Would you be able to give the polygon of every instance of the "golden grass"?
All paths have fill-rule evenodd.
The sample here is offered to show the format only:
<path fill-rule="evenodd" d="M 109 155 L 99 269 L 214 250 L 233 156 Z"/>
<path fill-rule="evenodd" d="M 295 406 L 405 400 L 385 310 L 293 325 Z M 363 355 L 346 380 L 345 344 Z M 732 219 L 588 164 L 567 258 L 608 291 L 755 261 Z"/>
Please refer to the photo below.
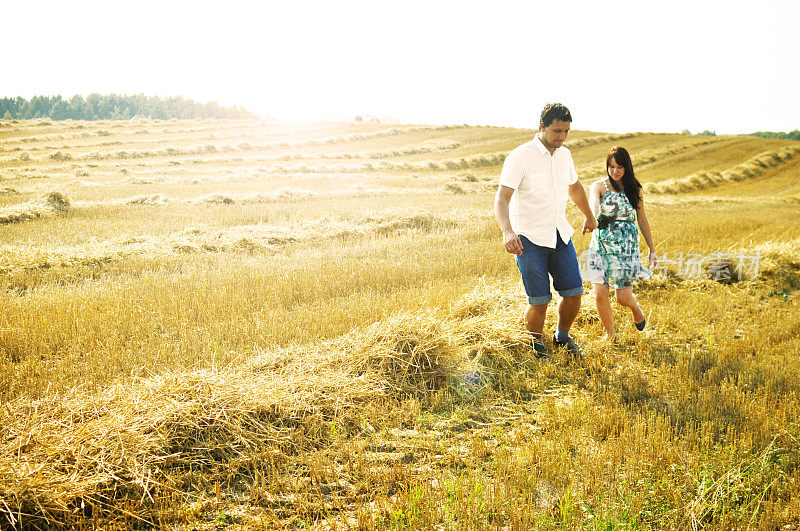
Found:
<path fill-rule="evenodd" d="M 462 146 L 460 142 L 443 142 L 429 142 L 428 144 L 419 146 L 409 146 L 395 149 L 375 151 L 355 152 L 341 152 L 314 154 L 306 154 L 298 153 L 281 155 L 278 160 L 328 159 L 356 159 L 360 158 L 375 159 L 379 159 L 401 157 L 412 155 L 452 150 Z"/>
<path fill-rule="evenodd" d="M 783 141 L 759 142 L 754 137 L 738 136 L 719 136 L 704 139 L 709 141 L 690 150 L 650 162 L 642 174 L 644 181 L 656 183 L 665 180 L 676 179 L 702 172 L 721 172 L 766 152 L 779 151 L 792 145 L 792 143 Z M 688 141 L 697 140 L 695 136 L 675 135 L 676 139 Z M 635 155 L 639 150 L 631 151 Z"/>
<path fill-rule="evenodd" d="M 346 189 L 327 191 L 319 191 L 305 188 L 283 187 L 273 192 L 241 194 L 214 193 L 192 197 L 168 197 L 162 194 L 142 195 L 97 201 L 76 201 L 72 204 L 59 192 L 52 192 L 41 201 L 12 206 L 0 211 L 0 223 L 15 223 L 34 220 L 56 214 L 70 212 L 77 214 L 122 207 L 126 205 L 173 207 L 177 205 L 254 205 L 274 203 L 293 203 L 313 200 L 351 198 L 367 198 L 386 195 L 403 195 L 404 192 L 385 188 L 377 188 L 365 189 L 359 186 L 354 186 Z M 410 190 L 404 193 L 420 193 L 420 191 Z M 64 200 L 68 203 L 59 202 Z"/>
<path fill-rule="evenodd" d="M 764 196 L 778 198 L 788 201 L 797 201 L 800 190 L 800 182 L 797 177 L 800 166 L 800 158 L 794 156 L 791 160 L 757 177 L 736 182 L 727 183 L 724 189 L 727 194 L 739 197 L 756 198 Z M 698 197 L 703 196 L 714 197 L 721 192 L 713 187 L 695 192 Z"/>
<path fill-rule="evenodd" d="M 0 225 L 0 402 L 0 527 L 40 529 L 77 527 L 454 529 L 651 528 L 775 528 L 800 524 L 800 387 L 797 291 L 800 286 L 800 235 L 792 196 L 773 193 L 790 180 L 796 151 L 790 142 L 646 134 L 624 135 L 578 132 L 570 143 L 582 177 L 602 169 L 608 144 L 630 145 L 638 168 L 654 186 L 678 186 L 658 179 L 697 173 L 698 156 L 731 179 L 695 194 L 646 196 L 659 254 L 761 253 L 760 274 L 735 282 L 658 276 L 635 289 L 649 320 L 645 334 L 634 330 L 629 312 L 614 304 L 619 340 L 606 343 L 590 291 L 573 329 L 587 356 L 576 362 L 558 350 L 547 364 L 532 358 L 522 324 L 524 298 L 512 258 L 502 251 L 490 208 L 501 157 L 533 131 L 460 126 L 448 127 L 177 121 L 129 123 L 3 124 L 5 214 L 23 206 L 41 209 L 41 217 Z M 214 148 L 188 156 L 86 160 L 87 153 L 162 152 L 163 143 L 186 150 Z M 263 162 L 280 158 L 306 161 L 305 168 L 279 174 Z M 765 193 L 732 198 L 735 183 L 764 183 Z M 373 169 L 343 172 L 349 157 Z M 577 252 L 585 250 L 589 238 L 575 234 Z M 552 331 L 557 316 L 551 305 L 545 328 Z M 271 159 L 243 155 L 268 148 Z M 571 206 L 567 217 L 579 227 L 579 213 Z M 42 195 L 60 189 L 48 208 Z"/>
<path fill-rule="evenodd" d="M 647 165 L 656 162 L 669 158 L 671 156 L 693 150 L 698 147 L 717 142 L 715 138 L 702 138 L 698 139 L 682 140 L 666 146 L 645 150 L 637 151 L 633 157 L 634 168 L 638 179 L 642 181 L 647 179 Z M 606 177 L 606 168 L 605 159 L 600 160 L 579 166 L 579 174 L 583 182 Z"/>
<path fill-rule="evenodd" d="M 722 172 L 702 172 L 680 179 L 663 181 L 657 184 L 648 183 L 643 187 L 647 191 L 661 193 L 679 193 L 716 186 L 726 183 L 735 182 L 758 177 L 770 169 L 785 164 L 800 153 L 800 147 L 789 147 L 777 152 L 768 152 L 753 158 L 743 163 Z"/>
<path fill-rule="evenodd" d="M 361 400 L 380 393 L 380 387 L 374 382 L 348 374 L 328 371 L 314 376 L 305 372 L 296 379 L 244 371 L 229 370 L 163 375 L 132 385 L 110 388 L 99 394 L 85 394 L 7 405 L 4 417 L 0 496 L 5 500 L 8 523 L 65 523 L 80 520 L 100 511 L 119 517 L 147 521 L 147 504 L 175 487 L 181 477 L 169 477 L 169 471 L 205 470 L 241 458 L 254 448 L 268 446 L 288 451 L 316 446 L 324 433 L 307 432 L 302 427 L 313 414 L 341 415 L 345 406 L 350 409 Z"/>
<path fill-rule="evenodd" d="M 793 158 L 800 152 L 800 147 L 791 146 L 776 152 L 767 152 L 722 172 L 702 172 L 678 179 L 663 180 L 658 183 L 645 183 L 643 189 L 648 192 L 673 194 L 682 193 L 718 186 L 722 184 L 741 181 L 758 177 L 768 170 L 789 162 Z"/>
<path fill-rule="evenodd" d="M 453 213 L 448 216 L 436 216 L 429 212 L 412 210 L 394 210 L 368 214 L 353 221 L 321 220 L 286 226 L 264 224 L 236 226 L 222 229 L 199 226 L 190 227 L 162 238 L 126 237 L 97 244 L 52 248 L 5 246 L 0 265 L 7 274 L 17 271 L 86 265 L 100 265 L 123 260 L 133 255 L 153 259 L 172 253 L 220 253 L 227 252 L 253 254 L 273 254 L 282 246 L 307 241 L 361 238 L 370 235 L 389 235 L 398 231 L 408 230 L 428 232 L 452 229 L 463 223 L 464 215 Z M 165 204 L 164 198 L 158 195 L 129 200 L 134 204 Z M 205 198 L 210 203 L 231 204 L 235 202 L 226 196 Z"/>
<path fill-rule="evenodd" d="M 260 151 L 280 149 L 292 149 L 300 147 L 347 143 L 403 134 L 418 131 L 439 131 L 452 129 L 459 126 L 446 126 L 434 127 L 427 126 L 423 127 L 392 128 L 368 133 L 354 133 L 290 142 L 283 141 L 263 144 L 242 143 L 238 145 L 226 144 L 208 144 L 192 147 L 171 147 L 158 150 L 122 150 L 110 152 L 92 152 L 81 155 L 80 160 L 134 159 L 202 155 L 221 153 Z M 50 160 L 61 161 L 75 159 L 72 155 L 62 153 L 59 151 L 46 157 Z M 417 147 L 419 153 L 430 152 Z M 371 158 L 383 158 L 381 152 L 377 156 Z M 398 155 L 404 154 L 401 149 Z M 414 154 L 415 152 L 405 154 Z"/>
<path fill-rule="evenodd" d="M 300 164 L 289 166 L 278 165 L 265 168 L 266 171 L 272 171 L 281 173 L 292 172 L 331 173 L 342 172 L 346 173 L 380 171 L 436 171 L 459 170 L 496 166 L 502 164 L 508 153 L 503 151 L 496 153 L 485 153 L 464 157 L 413 162 L 405 161 L 399 162 L 385 161 L 375 164 L 367 162 L 358 164 L 344 165 L 317 164 L 313 165 Z M 616 135 L 601 135 L 574 140 L 564 143 L 568 147 L 578 148 L 589 145 L 633 137 L 633 134 L 618 134 Z M 414 150 L 406 154 L 412 155 L 420 153 L 424 151 Z M 391 153 L 395 153 L 403 150 L 395 150 Z M 385 158 L 381 156 L 372 158 Z M 328 158 L 324 156 L 319 158 Z"/>
<path fill-rule="evenodd" d="M 608 352 L 583 366 L 566 363 L 547 366 L 532 359 L 518 320 L 519 297 L 483 286 L 454 305 L 449 317 L 424 312 L 401 314 L 328 341 L 262 352 L 243 360 L 208 370 L 157 375 L 143 380 L 120 383 L 99 392 L 8 402 L 4 415 L 3 499 L 15 501 L 16 512 L 5 516 L 29 522 L 78 522 L 98 516 L 126 521 L 182 521 L 188 515 L 167 510 L 188 485 L 203 485 L 195 496 L 249 484 L 271 500 L 303 488 L 288 504 L 288 512 L 337 515 L 331 484 L 343 484 L 345 499 L 369 499 L 368 490 L 359 495 L 358 477 L 398 491 L 397 513 L 391 511 L 361 514 L 374 525 L 405 513 L 417 487 L 424 495 L 414 528 L 438 521 L 484 526 L 499 522 L 588 522 L 587 516 L 613 518 L 613 504 L 593 502 L 588 493 L 621 482 L 623 495 L 635 504 L 634 521 L 654 523 L 665 516 L 682 527 L 704 522 L 779 521 L 798 502 L 797 493 L 759 516 L 757 509 L 785 488 L 775 481 L 791 469 L 798 443 L 791 436 L 799 414 L 798 373 L 783 375 L 767 363 L 781 352 L 770 344 L 757 346 L 765 362 L 731 357 L 733 352 L 750 350 L 768 322 L 739 332 L 745 340 L 719 336 L 729 353 L 719 358 L 711 336 L 672 337 L 671 343 L 657 337 Z M 368 404 L 411 400 L 417 405 L 400 421 L 437 437 L 443 427 L 423 420 L 424 411 L 458 410 L 494 395 L 511 397 L 516 403 L 501 416 L 507 420 L 533 417 L 520 430 L 491 432 L 499 414 L 488 411 L 462 425 L 449 424 L 444 433 L 480 430 L 493 444 L 471 442 L 471 450 L 438 458 L 424 442 L 410 462 L 431 462 L 427 472 L 399 471 L 379 479 L 382 463 L 360 462 L 357 475 L 321 469 L 301 472 L 312 476 L 304 488 L 279 481 L 292 468 L 293 456 L 322 454 L 318 459 L 364 459 L 364 449 L 355 452 L 359 440 L 370 444 L 391 420 L 378 420 Z M 672 285 L 668 297 L 713 300 L 725 289 L 733 305 L 750 297 L 748 291 L 700 283 L 700 292 Z M 455 486 L 485 485 L 477 499 L 498 510 L 472 521 L 467 498 L 447 499 Z M 668 482 L 651 500 L 633 495 L 636 484 L 653 488 L 651 481 Z M 544 393 L 538 408 L 526 415 L 524 406 L 534 393 Z M 665 335 L 674 325 L 669 312 L 654 323 Z M 719 326 L 737 325 L 738 316 L 719 314 Z M 738 450 L 713 450 L 719 441 L 731 443 L 734 436 Z M 580 317 L 585 326 L 599 326 L 589 309 Z M 642 294 L 645 304 L 662 289 L 656 284 Z M 589 352 L 603 352 L 602 342 L 585 340 Z M 443 491 L 434 480 L 440 472 L 452 483 Z M 705 317 L 700 312 L 681 316 L 692 325 Z M 447 475 L 462 466 L 478 467 L 467 475 Z M 659 503 L 675 506 L 673 515 L 658 511 Z M 494 470 L 494 480 L 474 474 L 482 469 Z M 559 394 L 564 383 L 584 391 Z M 499 497 L 486 481 L 504 485 Z M 575 463 L 576 469 L 564 469 L 560 459 Z M 736 512 L 740 502 L 751 511 Z M 313 508 L 320 502 L 332 512 Z M 394 449 L 399 442 L 379 444 Z M 785 330 L 787 339 L 799 330 Z"/>
<path fill-rule="evenodd" d="M 361 401 L 386 396 L 428 396 L 448 387 L 447 383 L 483 359 L 511 360 L 525 343 L 525 335 L 517 328 L 499 328 L 486 320 L 472 320 L 463 328 L 455 321 L 441 323 L 430 316 L 405 314 L 310 348 L 285 349 L 258 355 L 244 368 L 226 366 L 215 370 L 155 376 L 142 381 L 119 384 L 98 393 L 77 393 L 34 401 L 18 400 L 7 403 L 3 416 L 4 447 L 0 451 L 0 497 L 13 501 L 17 510 L 3 513 L 11 523 L 34 516 L 47 521 L 66 522 L 98 510 L 125 515 L 125 510 L 115 505 L 123 498 L 132 506 L 146 505 L 173 488 L 177 479 L 169 475 L 174 471 L 210 471 L 246 457 L 248 453 L 265 446 L 280 452 L 296 452 L 319 446 L 326 438 L 324 419 L 352 415 Z"/>

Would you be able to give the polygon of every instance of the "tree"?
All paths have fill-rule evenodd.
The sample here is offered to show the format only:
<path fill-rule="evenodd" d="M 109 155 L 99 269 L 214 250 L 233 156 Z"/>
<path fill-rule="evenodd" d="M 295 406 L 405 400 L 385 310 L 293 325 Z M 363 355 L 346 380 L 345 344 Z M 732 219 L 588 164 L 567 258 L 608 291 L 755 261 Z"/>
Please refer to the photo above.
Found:
<path fill-rule="evenodd" d="M 54 120 L 64 120 L 69 118 L 69 106 L 67 102 L 62 100 L 59 95 L 58 98 L 53 104 L 49 113 L 49 117 Z"/>
<path fill-rule="evenodd" d="M 73 119 L 78 120 L 88 120 L 107 119 L 126 120 L 138 114 L 150 116 L 157 119 L 184 118 L 254 118 L 253 114 L 246 110 L 237 106 L 231 107 L 220 107 L 215 101 L 203 104 L 178 96 L 165 99 L 137 94 L 131 96 L 114 94 L 104 95 L 93 93 L 84 99 L 81 95 L 74 95 L 68 100 L 63 99 L 61 95 L 51 96 L 34 96 L 30 101 L 20 97 L 0 99 L 0 113 L 13 119 L 49 118 L 55 120 Z"/>
<path fill-rule="evenodd" d="M 68 107 L 68 117 L 74 120 L 89 119 L 86 116 L 86 106 L 84 98 L 80 95 L 75 95 L 69 100 Z"/>

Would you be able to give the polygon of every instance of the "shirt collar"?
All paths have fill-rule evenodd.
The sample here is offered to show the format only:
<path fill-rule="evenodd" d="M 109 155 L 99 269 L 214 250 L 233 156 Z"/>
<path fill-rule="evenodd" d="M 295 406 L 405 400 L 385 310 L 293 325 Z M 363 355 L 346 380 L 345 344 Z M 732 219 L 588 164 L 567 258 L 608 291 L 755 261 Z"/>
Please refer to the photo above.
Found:
<path fill-rule="evenodd" d="M 551 154 L 540 139 L 538 133 L 535 136 L 534 143 L 541 153 L 543 155 L 551 155 Z M 555 153 L 559 148 L 556 148 L 552 154 L 553 156 Z"/>

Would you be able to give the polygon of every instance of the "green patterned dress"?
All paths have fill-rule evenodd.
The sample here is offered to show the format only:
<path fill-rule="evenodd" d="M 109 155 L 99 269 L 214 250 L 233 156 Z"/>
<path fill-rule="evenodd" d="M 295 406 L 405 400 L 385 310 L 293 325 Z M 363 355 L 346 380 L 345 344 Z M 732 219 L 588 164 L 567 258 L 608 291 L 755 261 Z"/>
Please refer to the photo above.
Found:
<path fill-rule="evenodd" d="M 583 278 L 593 283 L 601 283 L 613 289 L 620 289 L 632 286 L 636 282 L 651 278 L 652 273 L 642 266 L 640 259 L 636 213 L 624 192 L 610 191 L 605 181 L 606 191 L 600 199 L 600 211 L 598 217 L 598 229 L 594 231 L 588 250 L 587 273 Z"/>

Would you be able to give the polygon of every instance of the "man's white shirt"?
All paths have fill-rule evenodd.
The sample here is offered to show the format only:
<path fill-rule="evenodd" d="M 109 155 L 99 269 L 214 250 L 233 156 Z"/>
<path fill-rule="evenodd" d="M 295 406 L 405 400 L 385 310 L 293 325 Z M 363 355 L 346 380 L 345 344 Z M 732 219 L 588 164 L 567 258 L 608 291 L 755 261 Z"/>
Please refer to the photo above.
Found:
<path fill-rule="evenodd" d="M 515 233 L 524 236 L 536 245 L 552 248 L 556 247 L 556 229 L 566 244 L 575 231 L 565 217 L 570 185 L 578 181 L 578 175 L 569 149 L 563 146 L 555 149 L 552 156 L 537 135 L 534 139 L 513 149 L 504 161 L 499 184 L 516 190 L 510 199 L 509 210 L 511 226 Z"/>

